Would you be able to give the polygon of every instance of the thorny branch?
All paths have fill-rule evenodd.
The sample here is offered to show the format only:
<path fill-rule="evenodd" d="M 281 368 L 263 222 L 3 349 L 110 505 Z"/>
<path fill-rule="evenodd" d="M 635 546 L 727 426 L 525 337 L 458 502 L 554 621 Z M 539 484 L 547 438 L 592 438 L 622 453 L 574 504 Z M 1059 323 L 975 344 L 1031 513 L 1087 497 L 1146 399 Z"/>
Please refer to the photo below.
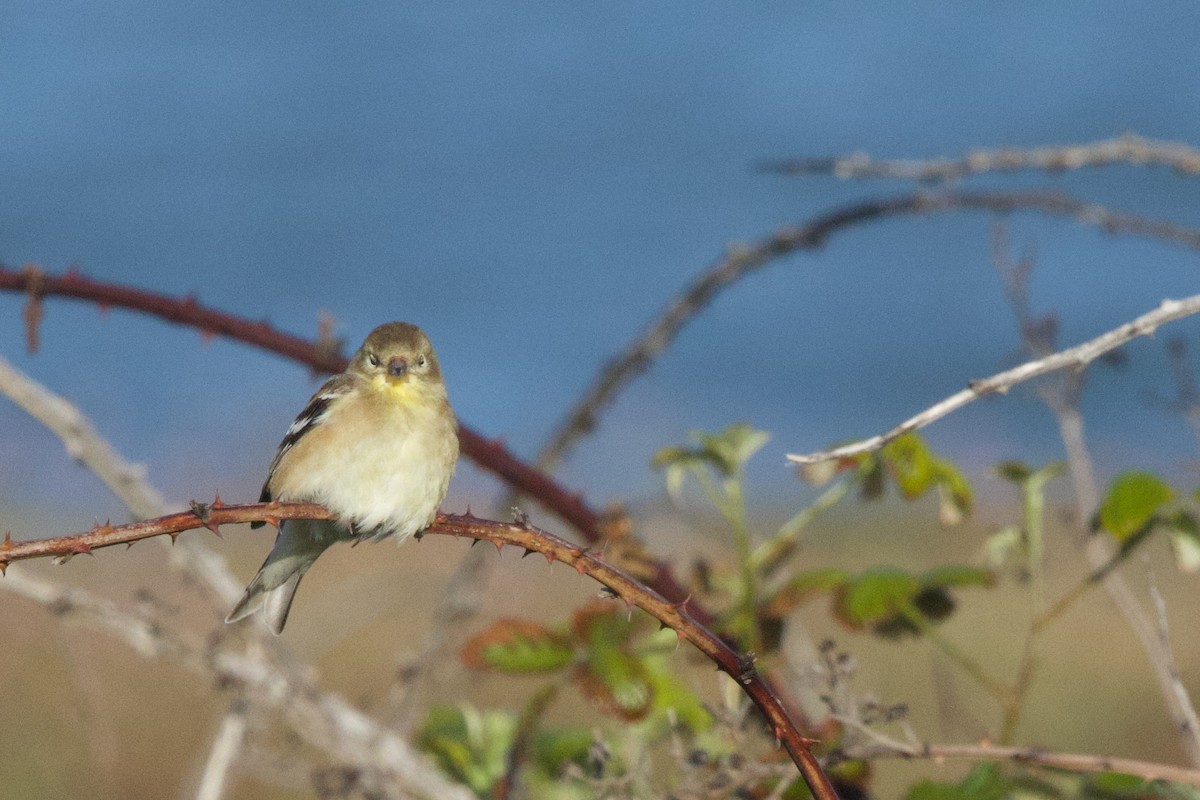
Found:
<path fill-rule="evenodd" d="M 971 151 L 963 158 L 938 158 L 927 160 L 875 160 L 865 153 L 856 153 L 846 157 L 790 159 L 766 162 L 761 165 L 762 171 L 787 175 L 830 175 L 843 179 L 897 179 L 927 182 L 945 182 L 987 173 L 1037 170 L 1057 172 L 1125 163 L 1140 166 L 1165 166 L 1184 174 L 1200 174 L 1200 150 L 1186 144 L 1149 139 L 1131 133 L 1119 137 L 1086 143 L 1023 149 L 1019 148 L 983 149 Z"/>
<path fill-rule="evenodd" d="M 682 603 L 673 603 L 603 560 L 602 555 L 578 547 L 557 536 L 524 523 L 501 523 L 463 515 L 442 515 L 423 533 L 491 541 L 498 549 L 510 544 L 524 549 L 526 555 L 537 551 L 551 561 L 559 561 L 596 580 L 629 605 L 636 605 L 695 646 L 740 686 L 762 713 L 772 733 L 784 746 L 818 800 L 835 800 L 837 796 L 810 749 L 813 741 L 802 737 L 765 677 L 756 672 L 753 654 L 741 654 L 703 625 Z M 60 561 L 104 547 L 135 542 L 164 534 L 176 537 L 185 531 L 203 527 L 216 531 L 220 525 L 264 520 L 277 526 L 284 519 L 330 519 L 334 517 L 321 505 L 306 503 L 279 503 L 228 505 L 218 503 L 193 505 L 193 512 L 185 512 L 121 526 L 98 525 L 86 532 L 47 539 L 15 542 L 7 535 L 0 547 L 0 571 L 13 562 L 32 558 L 53 557 Z"/>
<path fill-rule="evenodd" d="M 985 379 L 972 381 L 963 389 L 904 421 L 885 433 L 829 450 L 805 454 L 790 454 L 786 457 L 795 463 L 808 464 L 848 457 L 877 450 L 906 433 L 920 429 L 986 395 L 994 393 L 1005 393 L 1018 384 L 1047 373 L 1068 368 L 1079 370 L 1094 360 L 1139 336 L 1152 335 L 1160 325 L 1200 312 L 1200 294 L 1179 300 L 1164 300 L 1156 309 L 1082 344 L 1025 363 Z"/>
<path fill-rule="evenodd" d="M 564 459 L 576 442 L 594 429 L 602 412 L 615 401 L 616 395 L 670 346 L 684 326 L 706 308 L 722 290 L 775 260 L 803 250 L 820 249 L 832 234 L 858 225 L 899 216 L 974 211 L 997 213 L 1031 212 L 1073 220 L 1111 233 L 1144 236 L 1200 250 L 1200 230 L 1152 219 L 1053 192 L 918 192 L 881 200 L 858 202 L 829 211 L 798 225 L 785 228 L 754 244 L 733 246 L 723 258 L 695 278 L 667 306 L 655 321 L 601 369 L 587 390 L 570 409 L 538 455 L 535 463 L 548 470 Z"/>
<path fill-rule="evenodd" d="M 15 270 L 0 265 L 0 291 L 27 293 L 32 303 L 54 296 L 93 302 L 103 308 L 115 306 L 143 312 L 171 322 L 196 328 L 208 336 L 224 336 L 289 358 L 320 372 L 341 372 L 348 361 L 326 335 L 314 342 L 280 331 L 265 321 L 253 321 L 200 304 L 194 296 L 176 298 L 121 285 L 92 280 L 71 269 L 62 275 L 47 274 L 34 267 Z M 521 492 L 533 498 L 577 529 L 591 542 L 600 540 L 599 515 L 588 507 L 581 497 L 515 457 L 501 441 L 489 439 L 463 424 L 459 431 L 463 454 Z M 28 334 L 33 337 L 40 315 L 27 318 Z"/>

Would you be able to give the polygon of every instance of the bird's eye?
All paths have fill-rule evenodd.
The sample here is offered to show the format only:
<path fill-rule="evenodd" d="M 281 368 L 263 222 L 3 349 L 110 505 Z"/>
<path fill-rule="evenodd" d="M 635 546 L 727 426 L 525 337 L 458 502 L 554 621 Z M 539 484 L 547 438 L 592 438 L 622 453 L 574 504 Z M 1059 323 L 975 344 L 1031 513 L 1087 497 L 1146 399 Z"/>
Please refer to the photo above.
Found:
<path fill-rule="evenodd" d="M 426 358 L 423 354 L 418 357 L 418 367 L 424 368 L 426 365 Z"/>
<path fill-rule="evenodd" d="M 380 360 L 374 353 L 370 353 L 368 357 L 369 364 L 373 367 L 380 367 Z"/>

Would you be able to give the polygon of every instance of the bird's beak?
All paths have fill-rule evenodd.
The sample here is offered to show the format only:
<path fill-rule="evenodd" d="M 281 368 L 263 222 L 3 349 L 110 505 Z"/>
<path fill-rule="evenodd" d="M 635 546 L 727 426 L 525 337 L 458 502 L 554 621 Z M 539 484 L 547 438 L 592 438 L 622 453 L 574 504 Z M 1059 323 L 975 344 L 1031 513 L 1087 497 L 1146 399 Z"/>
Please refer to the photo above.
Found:
<path fill-rule="evenodd" d="M 388 362 L 387 369 L 387 373 L 390 378 L 400 378 L 405 376 L 408 371 L 408 363 L 406 359 L 402 357 L 393 357 Z"/>

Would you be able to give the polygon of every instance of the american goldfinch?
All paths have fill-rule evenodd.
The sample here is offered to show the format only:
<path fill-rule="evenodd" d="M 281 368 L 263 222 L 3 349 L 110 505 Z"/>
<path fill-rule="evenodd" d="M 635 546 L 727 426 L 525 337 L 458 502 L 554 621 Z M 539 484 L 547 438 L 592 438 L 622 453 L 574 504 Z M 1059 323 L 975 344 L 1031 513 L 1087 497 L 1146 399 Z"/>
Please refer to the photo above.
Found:
<path fill-rule="evenodd" d="M 446 494 L 459 452 L 456 419 L 449 403 L 439 364 L 426 333 L 414 325 L 393 321 L 371 332 L 344 372 L 325 381 L 287 431 L 270 466 L 259 501 L 284 500 L 322 503 L 338 517 L 337 521 L 284 520 L 272 550 L 225 622 L 235 622 L 261 608 L 273 632 L 281 633 L 300 579 L 326 548 L 338 541 L 391 536 L 401 541 L 431 525 Z"/>

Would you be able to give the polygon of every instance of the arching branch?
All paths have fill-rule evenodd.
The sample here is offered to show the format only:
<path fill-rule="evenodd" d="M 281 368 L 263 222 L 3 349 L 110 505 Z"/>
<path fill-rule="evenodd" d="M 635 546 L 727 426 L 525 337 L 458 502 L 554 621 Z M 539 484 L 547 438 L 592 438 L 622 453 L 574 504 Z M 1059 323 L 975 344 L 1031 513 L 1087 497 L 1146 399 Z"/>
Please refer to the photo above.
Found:
<path fill-rule="evenodd" d="M 499 549 L 512 544 L 528 553 L 540 553 L 550 561 L 559 561 L 600 582 L 628 605 L 636 605 L 703 652 L 718 668 L 733 678 L 759 709 L 775 737 L 785 747 L 818 800 L 836 800 L 836 794 L 810 749 L 814 742 L 802 736 L 765 677 L 756 670 L 753 655 L 740 653 L 706 627 L 681 603 L 674 603 L 603 560 L 603 556 L 526 523 L 504 523 L 463 515 L 442 515 L 421 535 L 442 535 L 490 541 Z M 330 519 L 334 517 L 321 505 L 306 503 L 280 503 L 225 505 L 217 499 L 211 504 L 193 503 L 193 510 L 120 526 L 98 525 L 85 532 L 46 539 L 17 542 L 6 536 L 0 547 L 0 571 L 15 561 L 48 557 L 64 559 L 114 545 L 127 544 L 160 535 L 177 536 L 186 531 L 204 527 L 216 532 L 220 525 L 264 520 L 276 525 L 284 519 Z"/>
<path fill-rule="evenodd" d="M 822 247 L 831 235 L 863 224 L 901 216 L 971 211 L 1003 214 L 1026 211 L 1071 220 L 1109 232 L 1147 237 L 1200 250 L 1200 230 L 1113 209 L 1055 192 L 964 192 L 918 192 L 881 200 L 853 203 L 817 216 L 795 226 L 784 228 L 756 243 L 734 247 L 714 265 L 695 277 L 645 330 L 601 369 L 591 384 L 565 416 L 538 455 L 536 464 L 549 470 L 562 460 L 578 440 L 594 429 L 601 414 L 614 402 L 618 394 L 672 344 L 679 332 L 723 291 L 749 274 L 782 257 Z"/>

